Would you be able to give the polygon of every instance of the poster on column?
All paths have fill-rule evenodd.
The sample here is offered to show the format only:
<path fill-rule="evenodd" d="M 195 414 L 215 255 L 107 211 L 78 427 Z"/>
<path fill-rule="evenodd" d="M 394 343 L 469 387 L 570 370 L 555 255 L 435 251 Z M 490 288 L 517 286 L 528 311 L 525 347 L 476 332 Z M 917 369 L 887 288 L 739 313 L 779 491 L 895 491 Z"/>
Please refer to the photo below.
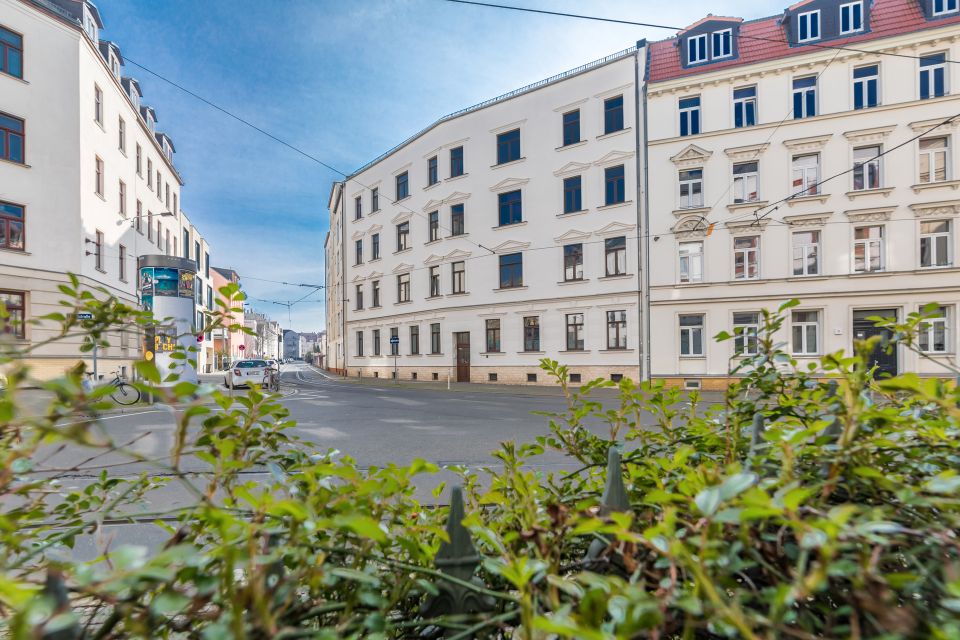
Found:
<path fill-rule="evenodd" d="M 154 268 L 154 295 L 166 297 L 176 297 L 178 294 L 179 274 L 179 270 L 174 268 L 158 268 Z"/>

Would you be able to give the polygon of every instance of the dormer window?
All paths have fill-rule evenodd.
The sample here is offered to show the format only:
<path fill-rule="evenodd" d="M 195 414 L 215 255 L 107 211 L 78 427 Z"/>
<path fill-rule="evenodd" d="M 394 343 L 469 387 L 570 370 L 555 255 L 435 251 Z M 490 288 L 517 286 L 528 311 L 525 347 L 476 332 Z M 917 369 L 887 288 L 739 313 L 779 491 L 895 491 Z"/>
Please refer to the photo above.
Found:
<path fill-rule="evenodd" d="M 708 57 L 707 46 L 707 34 L 700 34 L 702 35 L 693 36 L 687 39 L 687 51 L 688 55 L 687 60 L 688 64 L 694 64 L 706 61 Z"/>
<path fill-rule="evenodd" d="M 110 63 L 111 69 L 114 75 L 119 79 L 120 75 L 120 67 L 118 59 L 114 55 L 110 55 Z"/>
<path fill-rule="evenodd" d="M 862 0 L 859 1 L 840 5 L 840 34 L 846 34 L 856 33 L 863 30 L 863 7 Z"/>
<path fill-rule="evenodd" d="M 732 55 L 732 29 L 726 29 L 712 33 L 712 58 L 716 59 L 728 57 Z"/>
<path fill-rule="evenodd" d="M 820 39 L 820 10 L 808 12 L 799 14 L 797 23 L 798 27 L 797 32 L 797 41 L 801 43 Z"/>
<path fill-rule="evenodd" d="M 958 12 L 958 0 L 932 0 L 932 12 L 934 16 L 939 16 Z"/>

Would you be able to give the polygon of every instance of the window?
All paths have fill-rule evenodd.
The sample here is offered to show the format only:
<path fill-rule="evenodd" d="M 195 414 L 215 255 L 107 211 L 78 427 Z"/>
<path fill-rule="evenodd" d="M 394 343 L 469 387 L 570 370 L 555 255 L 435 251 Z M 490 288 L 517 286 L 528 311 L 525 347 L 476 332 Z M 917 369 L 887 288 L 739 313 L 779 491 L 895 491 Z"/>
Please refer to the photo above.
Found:
<path fill-rule="evenodd" d="M 580 110 L 578 109 L 563 114 L 562 119 L 562 130 L 563 146 L 574 144 L 580 142 Z"/>
<path fill-rule="evenodd" d="M 95 86 L 95 121 L 102 126 L 103 124 L 103 93 L 99 86 Z"/>
<path fill-rule="evenodd" d="M 540 324 L 538 316 L 523 317 L 524 352 L 540 352 Z"/>
<path fill-rule="evenodd" d="M 563 246 L 564 274 L 564 281 L 568 282 L 575 281 L 583 280 L 583 250 L 581 242 L 576 244 L 571 244 Z"/>
<path fill-rule="evenodd" d="M 696 208 L 703 207 L 704 202 L 703 187 L 703 169 L 692 169 L 679 172 L 679 208 L 683 209 L 688 208 Z"/>
<path fill-rule="evenodd" d="M 0 112 L 0 159 L 23 164 L 25 155 L 25 129 L 24 120 L 10 116 Z"/>
<path fill-rule="evenodd" d="M 497 164 L 502 164 L 521 159 L 520 138 L 520 129 L 516 129 L 497 135 Z"/>
<path fill-rule="evenodd" d="M 96 229 L 95 234 L 94 249 L 95 267 L 98 271 L 105 272 L 103 265 L 103 259 L 104 255 L 103 251 L 104 247 L 104 235 L 102 231 Z"/>
<path fill-rule="evenodd" d="M 734 203 L 742 203 L 755 202 L 759 200 L 758 185 L 758 162 L 752 162 L 738 163 L 733 165 L 733 183 Z"/>
<path fill-rule="evenodd" d="M 143 234 L 143 224 L 142 203 L 139 199 L 136 202 L 136 209 L 134 223 L 134 227 L 138 233 Z"/>
<path fill-rule="evenodd" d="M 403 251 L 410 248 L 409 237 L 409 222 L 404 222 L 396 225 L 396 241 L 397 251 Z"/>
<path fill-rule="evenodd" d="M 212 286 L 208 285 L 206 290 L 207 294 L 207 301 L 206 306 L 211 309 L 215 308 L 214 307 L 214 303 L 213 290 Z"/>
<path fill-rule="evenodd" d="M 183 232 L 183 241 L 182 245 L 184 254 L 183 257 L 190 260 L 190 231 L 186 228 Z"/>
<path fill-rule="evenodd" d="M 125 123 L 124 119 L 120 116 L 118 126 L 118 139 L 119 137 L 118 146 L 119 150 L 126 154 L 126 132 Z"/>
<path fill-rule="evenodd" d="M 355 196 L 355 203 L 354 212 L 355 216 L 354 219 L 358 220 L 362 218 L 362 200 L 361 196 Z"/>
<path fill-rule="evenodd" d="M 381 356 L 381 351 L 380 330 L 375 328 L 372 332 L 373 352 L 373 356 Z"/>
<path fill-rule="evenodd" d="M 958 0 L 933 0 L 933 15 L 937 16 L 950 13 L 954 13 L 958 11 Z M 1 35 L 0 39 L 2 39 Z"/>
<path fill-rule="evenodd" d="M 452 280 L 452 294 L 462 294 L 466 292 L 465 281 L 465 261 L 458 261 L 451 264 Z"/>
<path fill-rule="evenodd" d="M 625 173 L 623 165 L 605 168 L 605 205 L 611 205 L 625 202 Z"/>
<path fill-rule="evenodd" d="M 377 308 L 381 306 L 380 297 L 380 284 L 379 280 L 377 280 L 372 282 L 371 289 L 372 287 L 372 298 L 371 302 L 373 308 Z"/>
<path fill-rule="evenodd" d="M 820 35 L 820 12 L 818 10 L 799 14 L 798 17 L 798 25 L 797 38 L 798 42 L 805 42 L 819 39 Z"/>
<path fill-rule="evenodd" d="M 793 115 L 794 119 L 800 119 L 815 116 L 817 112 L 816 108 L 817 76 L 809 76 L 801 78 L 797 78 L 793 80 Z"/>
<path fill-rule="evenodd" d="M 753 126 L 757 123 L 757 90 L 755 86 L 735 89 L 733 94 L 734 110 L 734 127 L 739 128 Z"/>
<path fill-rule="evenodd" d="M 371 213 L 379 211 L 379 188 L 376 187 L 371 189 Z"/>
<path fill-rule="evenodd" d="M 854 109 L 860 109 L 874 107 L 879 104 L 879 94 L 878 90 L 879 72 L 878 64 L 869 66 L 856 68 L 853 72 L 853 81 Z"/>
<path fill-rule="evenodd" d="M 380 257 L 380 233 L 374 233 L 371 237 L 371 260 L 378 260 Z"/>
<path fill-rule="evenodd" d="M 126 259 L 126 246 L 121 244 L 118 246 L 119 256 L 119 262 L 118 269 L 119 279 L 124 282 L 128 281 L 127 280 Z"/>
<path fill-rule="evenodd" d="M 170 230 L 166 228 L 165 233 L 164 246 L 164 250 L 167 255 L 170 255 L 171 241 L 170 234 Z M 176 252 L 175 246 L 176 240 L 174 237 L 174 255 Z"/>
<path fill-rule="evenodd" d="M 796 355 L 815 355 L 819 353 L 819 342 L 820 324 L 818 311 L 792 311 L 792 352 Z"/>
<path fill-rule="evenodd" d="M 141 145 L 137 142 L 136 147 L 135 161 L 136 171 L 138 176 L 142 177 L 142 149 Z"/>
<path fill-rule="evenodd" d="M 153 216 L 152 212 L 148 211 L 147 216 L 147 237 L 148 241 L 152 241 L 153 237 Z"/>
<path fill-rule="evenodd" d="M 434 185 L 439 181 L 438 174 L 438 159 L 436 155 L 428 159 L 428 186 Z"/>
<path fill-rule="evenodd" d="M 148 187 L 152 190 L 153 186 L 153 168 L 152 159 L 148 158 L 147 163 L 147 183 Z"/>
<path fill-rule="evenodd" d="M 918 346 L 921 351 L 927 353 L 945 353 L 949 351 L 948 328 L 948 313 L 946 307 L 940 307 L 939 309 L 921 322 L 919 326 L 918 339 Z M 0 300 L 6 294 L 0 293 Z"/>
<path fill-rule="evenodd" d="M 461 145 L 450 150 L 450 177 L 452 178 L 464 175 L 464 150 Z"/>
<path fill-rule="evenodd" d="M 121 180 L 118 185 L 119 207 L 119 212 L 121 216 L 126 217 L 127 213 L 126 184 Z"/>
<path fill-rule="evenodd" d="M 566 314 L 566 350 L 571 351 L 583 351 L 585 346 L 584 339 L 584 313 L 573 313 L 571 314 Z"/>
<path fill-rule="evenodd" d="M 734 237 L 734 279 L 740 280 L 749 279 L 755 279 L 759 278 L 759 236 Z"/>
<path fill-rule="evenodd" d="M 952 242 L 951 225 L 950 220 L 937 220 L 933 221 L 921 221 L 920 226 L 920 245 L 921 267 L 937 267 L 950 266 L 952 262 L 951 249 Z"/>
<path fill-rule="evenodd" d="M 102 197 L 104 193 L 104 167 L 103 160 L 97 156 L 95 159 L 95 193 Z"/>
<path fill-rule="evenodd" d="M 5 334 L 10 335 L 19 339 L 25 339 L 25 293 L 8 291 L 0 291 L 0 302 L 5 307 L 8 317 L 0 320 L 0 331 Z"/>
<path fill-rule="evenodd" d="M 156 189 L 157 197 L 160 198 L 162 189 L 162 178 L 161 173 L 158 169 L 156 177 Z"/>
<path fill-rule="evenodd" d="M 945 181 L 950 179 L 950 166 L 948 162 L 949 155 L 948 150 L 948 137 L 938 137 L 936 138 L 927 138 L 919 140 L 919 183 L 928 183 Z"/>
<path fill-rule="evenodd" d="M 165 204 L 167 209 L 170 210 L 170 186 L 169 181 L 165 186 Z"/>
<path fill-rule="evenodd" d="M 410 302 L 411 298 L 410 275 L 409 273 L 406 274 L 401 274 L 397 276 L 397 299 L 398 303 Z"/>
<path fill-rule="evenodd" d="M 440 239 L 439 212 L 437 211 L 433 211 L 428 214 L 428 242 L 433 242 Z"/>
<path fill-rule="evenodd" d="M 711 55 L 713 59 L 725 58 L 732 55 L 732 29 L 727 29 L 711 33 L 712 47 Z"/>
<path fill-rule="evenodd" d="M 429 297 L 438 297 L 441 295 L 440 274 L 439 272 L 440 268 L 439 266 L 430 266 L 428 271 L 429 281 Z"/>
<path fill-rule="evenodd" d="M 22 206 L 0 201 L 0 248 L 5 249 L 24 250 L 24 236 L 25 208 Z"/>
<path fill-rule="evenodd" d="M 605 273 L 607 277 L 622 275 L 626 274 L 626 239 L 624 235 L 618 237 L 605 239 L 604 243 L 605 255 Z"/>
<path fill-rule="evenodd" d="M 177 194 L 173 194 L 173 206 L 171 210 L 175 214 L 179 212 L 178 209 L 178 198 Z"/>
<path fill-rule="evenodd" d="M 684 283 L 701 282 L 703 279 L 703 268 L 704 264 L 703 247 L 703 241 L 694 241 L 690 242 L 681 242 L 678 249 L 679 263 L 679 282 Z"/>
<path fill-rule="evenodd" d="M 884 230 L 882 225 L 874 225 L 855 228 L 854 237 L 854 272 L 871 272 L 884 270 Z"/>
<path fill-rule="evenodd" d="M 395 327 L 390 329 L 390 356 L 399 356 L 399 328 Z"/>
<path fill-rule="evenodd" d="M 485 321 L 486 337 L 486 352 L 491 353 L 497 353 L 501 351 L 500 328 L 500 319 L 488 319 Z"/>
<path fill-rule="evenodd" d="M 680 136 L 696 135 L 700 133 L 700 99 L 698 95 L 697 97 L 683 98 L 679 100 Z"/>
<path fill-rule="evenodd" d="M 853 160 L 854 158 L 853 187 L 854 190 L 878 189 L 881 185 L 880 172 L 881 167 L 880 162 L 881 147 L 877 146 L 868 146 L 854 149 Z"/>
<path fill-rule="evenodd" d="M 613 311 L 607 311 L 607 350 L 621 350 L 627 348 L 626 319 L 626 311 L 622 310 L 617 310 Z"/>
<path fill-rule="evenodd" d="M 863 30 L 863 8 L 862 1 L 840 5 L 840 33 L 843 34 L 855 33 Z"/>
<path fill-rule="evenodd" d="M 522 212 L 521 191 L 518 190 L 509 192 L 498 194 L 499 210 L 499 226 L 505 226 L 522 222 Z"/>
<path fill-rule="evenodd" d="M 680 355 L 690 357 L 702 357 L 704 354 L 703 344 L 704 322 L 704 316 L 700 314 L 679 315 L 680 339 Z"/>
<path fill-rule="evenodd" d="M 795 232 L 792 235 L 792 271 L 794 276 L 819 275 L 819 257 L 820 231 L 816 230 Z"/>
<path fill-rule="evenodd" d="M 920 98 L 925 99 L 943 96 L 947 94 L 946 75 L 946 53 L 938 53 L 920 57 Z"/>
<path fill-rule="evenodd" d="M 608 134 L 625 129 L 624 128 L 623 101 L 623 95 L 614 97 L 604 100 L 604 134 Z"/>
<path fill-rule="evenodd" d="M 758 353 L 759 317 L 759 313 L 753 312 L 741 312 L 733 314 L 734 336 L 734 350 L 736 355 L 750 355 Z"/>
<path fill-rule="evenodd" d="M 362 238 L 355 241 L 355 265 L 359 265 L 363 263 L 363 242 Z"/>
<path fill-rule="evenodd" d="M 703 34 L 690 37 L 687 40 L 687 65 L 694 64 L 706 61 L 708 56 L 707 49 L 707 34 Z"/>
<path fill-rule="evenodd" d="M 792 161 L 792 186 L 794 190 L 792 196 L 799 197 L 820 194 L 819 179 L 820 172 L 819 165 L 819 154 L 806 154 L 808 155 L 795 156 Z"/>
<path fill-rule="evenodd" d="M 420 350 L 419 343 L 419 325 L 413 325 L 409 327 L 409 335 L 410 355 L 419 355 Z"/>
<path fill-rule="evenodd" d="M 520 287 L 523 286 L 523 278 L 522 257 L 522 253 L 514 253 L 499 256 L 499 285 L 501 289 Z"/>
<path fill-rule="evenodd" d="M 573 176 L 563 179 L 564 213 L 570 213 L 582 211 L 582 201 L 581 176 Z"/>
<path fill-rule="evenodd" d="M 464 204 L 451 205 L 451 236 L 459 236 L 465 234 L 464 217 Z"/>
<path fill-rule="evenodd" d="M 396 201 L 399 201 L 409 196 L 409 186 L 408 173 L 404 172 L 395 177 L 396 197 Z"/>
<path fill-rule="evenodd" d="M 22 36 L 0 26 L 0 72 L 19 78 L 23 78 L 23 45 Z"/>
<path fill-rule="evenodd" d="M 361 331 L 356 331 L 356 355 L 361 358 L 364 354 L 364 344 L 363 346 L 364 333 Z"/>
<path fill-rule="evenodd" d="M 431 329 L 431 354 L 441 354 L 440 323 L 434 323 L 430 325 Z"/>

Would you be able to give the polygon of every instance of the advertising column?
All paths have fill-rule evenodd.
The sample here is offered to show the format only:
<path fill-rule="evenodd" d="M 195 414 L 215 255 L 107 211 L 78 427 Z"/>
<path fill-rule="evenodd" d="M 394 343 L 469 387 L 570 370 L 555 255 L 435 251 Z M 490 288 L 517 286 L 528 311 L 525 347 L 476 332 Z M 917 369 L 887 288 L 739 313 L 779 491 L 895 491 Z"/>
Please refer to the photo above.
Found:
<path fill-rule="evenodd" d="M 162 255 L 146 255 L 139 258 L 139 289 L 142 308 L 152 311 L 157 325 L 147 333 L 144 351 L 147 359 L 154 359 L 163 379 L 173 372 L 176 376 L 177 381 L 197 382 L 196 362 L 198 343 L 197 339 L 195 294 L 194 289 L 197 267 L 196 263 L 188 259 Z M 187 356 L 184 360 L 172 357 L 178 344 Z"/>

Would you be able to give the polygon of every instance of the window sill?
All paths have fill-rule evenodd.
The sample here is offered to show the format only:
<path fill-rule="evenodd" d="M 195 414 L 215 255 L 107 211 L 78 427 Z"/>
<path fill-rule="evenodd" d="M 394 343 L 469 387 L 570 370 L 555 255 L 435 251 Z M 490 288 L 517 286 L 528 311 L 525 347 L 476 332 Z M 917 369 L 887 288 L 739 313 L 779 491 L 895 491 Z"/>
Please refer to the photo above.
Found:
<path fill-rule="evenodd" d="M 706 356 L 701 354 L 695 355 L 680 355 L 679 358 L 684 361 L 689 361 L 706 360 Z"/>
<path fill-rule="evenodd" d="M 105 198 L 103 194 L 97 193 L 95 191 L 95 196 L 97 197 L 104 202 L 106 202 Z"/>
<path fill-rule="evenodd" d="M 599 281 L 618 280 L 633 278 L 633 274 L 616 274 L 614 275 L 603 276 L 598 278 Z"/>
<path fill-rule="evenodd" d="M 573 148 L 582 146 L 586 144 L 587 140 L 583 139 L 583 140 L 565 145 L 562 145 L 556 148 L 555 147 L 555 151 L 562 151 Z"/>
<path fill-rule="evenodd" d="M 683 208 L 672 210 L 673 215 L 678 218 L 691 215 L 698 215 L 702 216 L 707 214 L 711 211 L 711 207 L 693 207 L 689 208 Z"/>
<path fill-rule="evenodd" d="M 498 230 L 502 229 L 519 227 L 527 225 L 527 221 L 524 221 L 491 227 L 492 230 Z"/>
<path fill-rule="evenodd" d="M 631 205 L 634 202 L 631 200 L 627 200 L 625 201 L 597 207 L 597 211 L 604 211 L 624 207 Z"/>
<path fill-rule="evenodd" d="M 393 204 L 397 204 L 406 200 L 412 197 L 412 196 L 408 194 L 402 198 L 397 199 L 393 201 Z"/>
<path fill-rule="evenodd" d="M 450 235 L 446 236 L 445 239 L 449 239 L 464 238 L 469 236 L 469 234 L 467 233 L 461 233 L 463 234 Z"/>
<path fill-rule="evenodd" d="M 370 310 L 375 310 L 384 308 L 382 306 L 382 305 L 375 305 L 370 307 Z"/>
<path fill-rule="evenodd" d="M 816 359 L 821 358 L 823 354 L 817 353 L 790 353 L 791 357 L 798 359 Z"/>
<path fill-rule="evenodd" d="M 496 288 L 492 290 L 497 293 L 501 292 L 520 291 L 528 290 L 528 286 L 522 285 L 521 286 L 501 288 Z"/>
<path fill-rule="evenodd" d="M 674 286 L 678 287 L 689 288 L 708 286 L 711 284 L 702 280 L 701 281 L 691 282 L 684 282 L 676 283 Z"/>
<path fill-rule="evenodd" d="M 370 216 L 374 215 L 381 212 L 383 210 L 379 209 L 377 209 L 369 212 L 367 215 Z"/>
<path fill-rule="evenodd" d="M 495 164 L 490 166 L 491 169 L 497 169 L 511 166 L 519 164 L 526 161 L 526 157 L 520 157 L 520 158 L 506 162 L 502 163 Z"/>
<path fill-rule="evenodd" d="M 0 163 L 13 165 L 24 168 L 32 168 L 31 166 L 25 163 L 12 160 L 4 158 L 0 158 Z"/>
<path fill-rule="evenodd" d="M 445 354 L 441 353 L 431 353 L 427 354 L 424 354 L 428 357 L 441 357 Z"/>
<path fill-rule="evenodd" d="M 405 301 L 399 301 L 394 303 L 394 306 L 406 305 L 410 305 L 414 302 L 411 300 L 407 300 Z"/>
<path fill-rule="evenodd" d="M 557 218 L 562 218 L 573 217 L 581 215 L 590 212 L 590 209 L 583 209 L 575 211 L 561 213 L 556 215 Z"/>
<path fill-rule="evenodd" d="M 625 127 L 625 128 L 596 136 L 595 140 L 602 140 L 615 137 L 626 133 L 632 130 L 631 127 Z"/>
<path fill-rule="evenodd" d="M 394 255 L 396 255 L 404 253 L 410 252 L 414 249 L 412 247 L 408 247 L 408 248 L 398 250 L 393 252 Z"/>
<path fill-rule="evenodd" d="M 491 356 L 501 356 L 506 355 L 505 352 L 499 351 L 490 351 L 486 352 L 480 352 L 479 355 L 482 355 L 486 357 Z"/>
<path fill-rule="evenodd" d="M 424 243 L 424 246 L 427 246 L 435 244 L 442 242 L 442 238 L 437 238 L 437 239 L 429 241 Z"/>
<path fill-rule="evenodd" d="M 571 350 L 562 350 L 558 352 L 560 353 L 571 354 L 586 354 L 591 353 L 591 350 L 579 349 L 575 349 Z"/>
<path fill-rule="evenodd" d="M 859 197 L 867 197 L 873 195 L 881 195 L 888 198 L 894 189 L 893 187 L 888 187 L 886 188 L 867 189 L 850 191 L 845 194 L 847 198 L 851 201 Z"/>
<path fill-rule="evenodd" d="M 107 273 L 105 269 L 97 267 L 95 267 L 95 270 L 103 274 L 105 274 Z"/>
<path fill-rule="evenodd" d="M 758 200 L 756 201 L 752 201 L 740 203 L 733 203 L 726 205 L 727 209 L 730 211 L 738 211 L 752 209 L 757 209 L 766 207 L 768 203 L 766 200 L 762 201 Z"/>
<path fill-rule="evenodd" d="M 790 282 L 811 281 L 827 280 L 830 278 L 828 276 L 821 274 L 812 274 L 808 275 L 797 275 L 789 276 L 785 279 Z"/>
<path fill-rule="evenodd" d="M 542 351 L 519 351 L 521 352 L 516 352 L 517 354 L 522 355 L 545 355 L 546 352 Z"/>
<path fill-rule="evenodd" d="M 912 185 L 911 188 L 915 194 L 925 190 L 943 188 L 949 187 L 953 190 L 960 188 L 960 180 L 950 180 L 948 181 L 942 181 L 926 183 L 920 183 Z"/>
<path fill-rule="evenodd" d="M 627 348 L 608 348 L 599 350 L 599 353 L 633 353 L 635 349 Z"/>
<path fill-rule="evenodd" d="M 381 258 L 377 257 L 379 258 L 372 258 L 370 261 L 369 259 L 369 263 L 372 263 L 381 261 Z"/>
<path fill-rule="evenodd" d="M 30 85 L 30 82 L 20 77 L 4 72 L 0 72 L 0 76 L 2 76 L 22 83 L 26 85 Z"/>
<path fill-rule="evenodd" d="M 463 291 L 465 292 L 456 292 L 449 294 L 447 294 L 447 297 L 456 297 L 465 296 L 469 295 L 469 292 Z"/>
<path fill-rule="evenodd" d="M 461 174 L 456 176 L 452 176 L 444 180 L 445 182 L 449 182 L 459 180 L 467 177 L 470 175 L 467 173 L 463 173 Z"/>
<path fill-rule="evenodd" d="M 930 271 L 935 271 L 949 269 L 953 268 L 954 265 L 950 264 L 945 264 L 947 265 L 942 265 L 920 266 L 919 270 L 923 272 Z"/>
<path fill-rule="evenodd" d="M 756 283 L 762 281 L 762 277 L 756 277 L 752 278 L 748 278 L 734 279 L 729 281 L 730 284 L 737 285 L 749 284 Z"/>
<path fill-rule="evenodd" d="M 557 282 L 557 285 L 563 286 L 568 285 L 572 285 L 581 284 L 585 283 L 590 282 L 590 279 L 582 278 L 580 279 L 566 280 Z"/>
<path fill-rule="evenodd" d="M 438 181 L 431 184 L 429 184 L 422 189 L 423 191 L 427 191 L 432 189 L 438 186 L 441 182 L 439 179 Z"/>
<path fill-rule="evenodd" d="M 430 296 L 424 298 L 425 301 L 429 301 L 436 300 L 440 299 L 444 297 L 441 293 L 440 295 Z"/>
<path fill-rule="evenodd" d="M 800 204 L 814 202 L 822 204 L 826 203 L 830 197 L 830 194 L 817 194 L 815 195 L 810 195 L 787 199 L 786 202 L 790 207 Z"/>
<path fill-rule="evenodd" d="M 7 247 L 0 247 L 0 252 L 3 252 L 29 256 L 34 254 L 23 249 L 20 249 Z"/>

